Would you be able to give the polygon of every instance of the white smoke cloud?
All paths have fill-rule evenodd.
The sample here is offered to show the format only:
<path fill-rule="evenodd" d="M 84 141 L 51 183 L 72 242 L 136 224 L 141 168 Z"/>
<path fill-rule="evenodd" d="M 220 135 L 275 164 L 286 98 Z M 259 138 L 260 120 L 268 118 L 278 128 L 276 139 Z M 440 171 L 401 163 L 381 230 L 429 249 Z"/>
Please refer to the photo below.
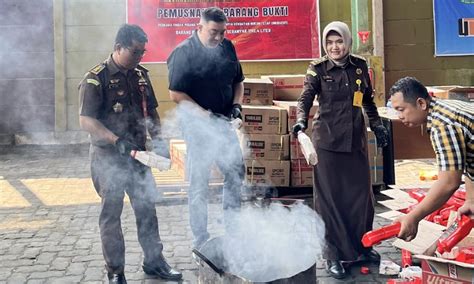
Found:
<path fill-rule="evenodd" d="M 220 242 L 210 242 L 204 245 L 200 251 L 216 265 L 225 271 L 241 278 L 256 282 L 267 282 L 291 277 L 310 268 L 320 259 L 325 245 L 324 239 L 325 229 L 322 219 L 309 207 L 301 203 L 293 204 L 290 210 L 279 203 L 272 203 L 267 207 L 245 206 L 237 214 L 237 225 L 231 233 L 222 238 L 221 249 L 216 244 Z"/>

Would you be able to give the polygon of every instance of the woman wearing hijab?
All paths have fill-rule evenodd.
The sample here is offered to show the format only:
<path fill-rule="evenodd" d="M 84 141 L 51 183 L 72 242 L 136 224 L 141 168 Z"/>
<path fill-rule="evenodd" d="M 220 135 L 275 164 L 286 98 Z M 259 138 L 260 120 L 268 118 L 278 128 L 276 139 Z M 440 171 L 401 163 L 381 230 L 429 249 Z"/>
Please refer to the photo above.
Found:
<path fill-rule="evenodd" d="M 378 145 L 384 147 L 388 140 L 388 133 L 382 124 L 373 100 L 373 92 L 365 59 L 350 53 L 353 39 L 346 23 L 336 21 L 329 24 L 324 28 L 322 42 L 326 55 L 310 64 L 304 83 L 304 89 L 298 101 L 298 119 L 292 130 L 294 134 L 306 129 L 308 114 L 315 98 L 319 101 L 319 108 L 313 120 L 312 140 L 317 152 L 319 162 L 314 168 L 313 192 L 315 209 L 320 214 L 326 225 L 326 239 L 327 245 L 324 255 L 326 262 L 326 269 L 331 276 L 338 279 L 344 278 L 347 274 L 341 262 L 363 261 L 380 262 L 380 255 L 371 248 L 364 248 L 361 242 L 364 233 L 371 230 L 374 216 L 373 199 L 367 150 L 366 129 L 362 109 L 366 112 L 371 128 L 376 136 Z"/>

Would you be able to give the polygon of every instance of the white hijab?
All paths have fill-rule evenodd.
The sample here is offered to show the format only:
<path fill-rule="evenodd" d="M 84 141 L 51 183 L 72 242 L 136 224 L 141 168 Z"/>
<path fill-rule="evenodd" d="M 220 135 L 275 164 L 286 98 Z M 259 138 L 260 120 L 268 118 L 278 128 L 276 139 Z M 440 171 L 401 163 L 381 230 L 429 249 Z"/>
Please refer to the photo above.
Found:
<path fill-rule="evenodd" d="M 335 65 L 340 67 L 344 66 L 347 62 L 352 46 L 352 36 L 348 26 L 344 23 L 339 21 L 333 21 L 326 26 L 323 31 L 322 43 L 324 50 L 328 56 L 328 57 Z M 332 59 L 327 52 L 326 41 L 327 35 L 332 31 L 338 33 L 342 37 L 345 48 L 345 52 L 344 57 L 338 60 Z"/>

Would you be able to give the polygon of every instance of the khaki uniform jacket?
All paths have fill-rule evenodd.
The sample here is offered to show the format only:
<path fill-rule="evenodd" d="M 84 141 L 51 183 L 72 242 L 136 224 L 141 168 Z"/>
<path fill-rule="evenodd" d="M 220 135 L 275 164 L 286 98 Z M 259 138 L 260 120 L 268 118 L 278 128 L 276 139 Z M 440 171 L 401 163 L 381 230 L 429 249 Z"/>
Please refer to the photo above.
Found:
<path fill-rule="evenodd" d="M 107 60 L 93 68 L 87 73 L 79 85 L 80 105 L 79 115 L 88 116 L 99 120 L 102 124 L 116 135 L 127 139 L 144 149 L 146 138 L 146 134 L 144 104 L 145 102 L 148 113 L 154 111 L 158 106 L 148 73 L 147 69 L 140 65 L 124 74 L 113 61 L 111 55 Z M 102 141 L 95 137 L 91 137 L 92 144 L 96 146 L 110 146 L 107 142 Z"/>
<path fill-rule="evenodd" d="M 362 109 L 364 109 L 368 117 L 371 129 L 381 123 L 373 98 L 373 92 L 366 62 L 364 58 L 351 54 L 346 65 L 342 68 L 337 66 L 325 56 L 310 63 L 304 83 L 304 88 L 298 102 L 297 119 L 307 119 L 309 111 L 316 96 L 319 104 L 319 108 L 313 120 L 313 141 L 316 147 L 330 151 L 343 152 L 349 152 L 362 147 L 364 143 L 359 137 L 365 137 L 365 124 Z M 359 90 L 362 94 L 362 107 L 353 105 L 354 93 Z M 360 81 L 360 86 L 356 83 Z"/>

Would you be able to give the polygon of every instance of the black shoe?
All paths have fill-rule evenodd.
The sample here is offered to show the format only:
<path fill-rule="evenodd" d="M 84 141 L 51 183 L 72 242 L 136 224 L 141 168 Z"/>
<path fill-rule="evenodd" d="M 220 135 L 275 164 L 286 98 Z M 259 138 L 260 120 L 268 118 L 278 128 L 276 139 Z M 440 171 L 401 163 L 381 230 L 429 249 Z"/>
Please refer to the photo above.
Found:
<path fill-rule="evenodd" d="M 107 275 L 109 280 L 109 284 L 127 284 L 126 277 L 125 279 L 124 273 L 108 273 Z"/>
<path fill-rule="evenodd" d="M 331 260 L 327 260 L 326 263 L 326 270 L 330 275 L 332 277 L 336 279 L 342 279 L 346 276 L 346 272 L 340 261 Z"/>
<path fill-rule="evenodd" d="M 144 263 L 142 267 L 145 273 L 149 275 L 156 276 L 163 279 L 170 280 L 178 280 L 182 279 L 182 273 L 179 272 L 170 267 L 164 259 L 165 258 L 161 258 L 157 263 L 153 264 L 146 264 Z"/>
<path fill-rule="evenodd" d="M 371 250 L 367 252 L 362 255 L 361 255 L 360 259 L 361 261 L 365 261 L 373 263 L 379 263 L 381 258 L 380 254 L 376 251 L 373 249 L 369 249 Z"/>

